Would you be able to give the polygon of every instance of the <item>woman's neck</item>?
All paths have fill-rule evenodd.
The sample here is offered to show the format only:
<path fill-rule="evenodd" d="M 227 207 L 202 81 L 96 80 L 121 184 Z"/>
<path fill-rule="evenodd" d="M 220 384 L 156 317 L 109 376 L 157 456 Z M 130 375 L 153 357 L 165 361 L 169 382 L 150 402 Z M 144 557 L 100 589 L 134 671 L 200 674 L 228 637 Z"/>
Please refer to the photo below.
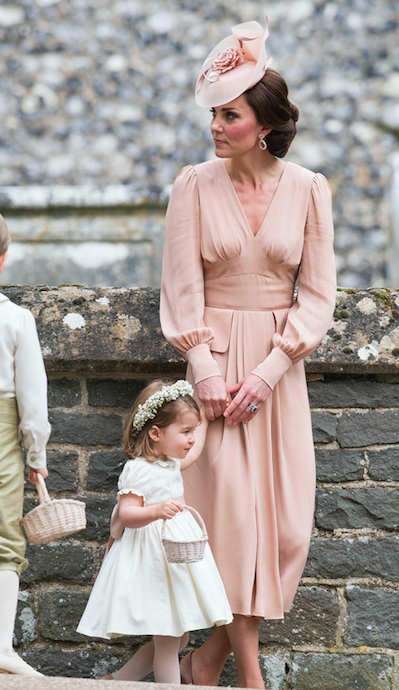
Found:
<path fill-rule="evenodd" d="M 258 146 L 243 154 L 227 159 L 225 163 L 227 171 L 230 175 L 231 179 L 240 183 L 249 184 L 255 188 L 260 187 L 268 180 L 272 177 L 280 176 L 283 168 L 285 167 L 285 163 L 271 155 L 268 151 L 261 151 Z"/>

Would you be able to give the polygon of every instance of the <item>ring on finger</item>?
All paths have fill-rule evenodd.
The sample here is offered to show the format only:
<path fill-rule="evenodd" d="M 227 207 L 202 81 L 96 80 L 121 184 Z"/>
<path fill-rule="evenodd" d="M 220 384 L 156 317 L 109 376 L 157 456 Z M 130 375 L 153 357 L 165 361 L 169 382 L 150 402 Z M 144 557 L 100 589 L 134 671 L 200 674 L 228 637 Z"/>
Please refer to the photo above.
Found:
<path fill-rule="evenodd" d="M 248 407 L 251 411 L 252 414 L 253 412 L 253 414 L 257 412 L 258 408 L 258 406 L 256 405 L 249 404 Z"/>

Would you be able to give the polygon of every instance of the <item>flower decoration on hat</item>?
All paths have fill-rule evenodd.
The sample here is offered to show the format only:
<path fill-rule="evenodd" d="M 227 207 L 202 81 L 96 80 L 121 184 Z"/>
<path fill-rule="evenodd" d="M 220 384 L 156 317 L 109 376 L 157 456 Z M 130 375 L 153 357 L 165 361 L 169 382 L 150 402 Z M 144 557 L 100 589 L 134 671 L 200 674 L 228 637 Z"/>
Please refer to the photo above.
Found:
<path fill-rule="evenodd" d="M 212 63 L 212 70 L 217 71 L 224 73 L 234 68 L 238 65 L 244 63 L 243 51 L 235 48 L 228 48 L 219 53 Z"/>
<path fill-rule="evenodd" d="M 196 86 L 196 103 L 203 107 L 214 107 L 228 102 L 236 98 L 261 80 L 272 61 L 272 57 L 267 57 L 265 43 L 269 34 L 267 16 L 264 30 L 257 21 L 251 21 L 232 27 L 232 34 L 223 40 L 212 50 L 203 64 Z"/>

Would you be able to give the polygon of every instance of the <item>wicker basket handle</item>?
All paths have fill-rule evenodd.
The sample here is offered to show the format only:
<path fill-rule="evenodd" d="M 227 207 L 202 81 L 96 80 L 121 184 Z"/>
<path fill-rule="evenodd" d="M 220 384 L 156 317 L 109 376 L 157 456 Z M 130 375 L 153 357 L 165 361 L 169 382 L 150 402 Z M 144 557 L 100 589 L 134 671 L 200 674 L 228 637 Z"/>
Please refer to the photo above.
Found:
<path fill-rule="evenodd" d="M 202 539 L 208 539 L 208 535 L 205 523 L 201 515 L 192 507 L 183 503 L 183 509 L 187 509 L 194 517 L 202 530 L 203 534 Z M 163 521 L 161 533 L 161 539 L 165 539 L 165 526 L 167 521 L 165 518 Z"/>
<path fill-rule="evenodd" d="M 38 483 L 37 485 L 36 483 L 36 488 L 39 496 L 39 500 L 40 504 L 51 501 L 51 499 L 48 492 L 45 481 L 43 477 L 40 473 L 37 473 Z"/>

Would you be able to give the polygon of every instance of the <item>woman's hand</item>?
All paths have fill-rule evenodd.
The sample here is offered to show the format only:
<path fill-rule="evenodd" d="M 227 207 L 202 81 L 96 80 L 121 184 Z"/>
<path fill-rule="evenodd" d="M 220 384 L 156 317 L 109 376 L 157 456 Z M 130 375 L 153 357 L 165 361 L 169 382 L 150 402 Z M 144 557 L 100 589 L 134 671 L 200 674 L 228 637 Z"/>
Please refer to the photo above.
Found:
<path fill-rule="evenodd" d="M 45 479 L 47 478 L 49 473 L 47 468 L 41 468 L 35 469 L 29 466 L 28 471 L 28 479 L 30 483 L 34 484 L 38 484 L 38 474 L 42 474 L 40 475 Z"/>
<path fill-rule="evenodd" d="M 218 417 L 222 416 L 227 406 L 231 399 L 226 384 L 222 376 L 213 376 L 197 383 L 196 387 L 199 399 L 205 406 L 207 418 L 211 421 L 213 421 Z"/>
<path fill-rule="evenodd" d="M 170 519 L 174 517 L 179 511 L 183 511 L 183 507 L 179 501 L 173 499 L 169 499 L 157 505 L 157 513 L 158 519 Z"/>
<path fill-rule="evenodd" d="M 272 390 L 264 380 L 254 374 L 250 374 L 230 389 L 230 393 L 233 399 L 227 408 L 224 413 L 228 425 L 238 425 L 240 422 L 247 423 L 257 414 L 251 411 L 250 406 L 259 406 L 266 401 Z"/>

